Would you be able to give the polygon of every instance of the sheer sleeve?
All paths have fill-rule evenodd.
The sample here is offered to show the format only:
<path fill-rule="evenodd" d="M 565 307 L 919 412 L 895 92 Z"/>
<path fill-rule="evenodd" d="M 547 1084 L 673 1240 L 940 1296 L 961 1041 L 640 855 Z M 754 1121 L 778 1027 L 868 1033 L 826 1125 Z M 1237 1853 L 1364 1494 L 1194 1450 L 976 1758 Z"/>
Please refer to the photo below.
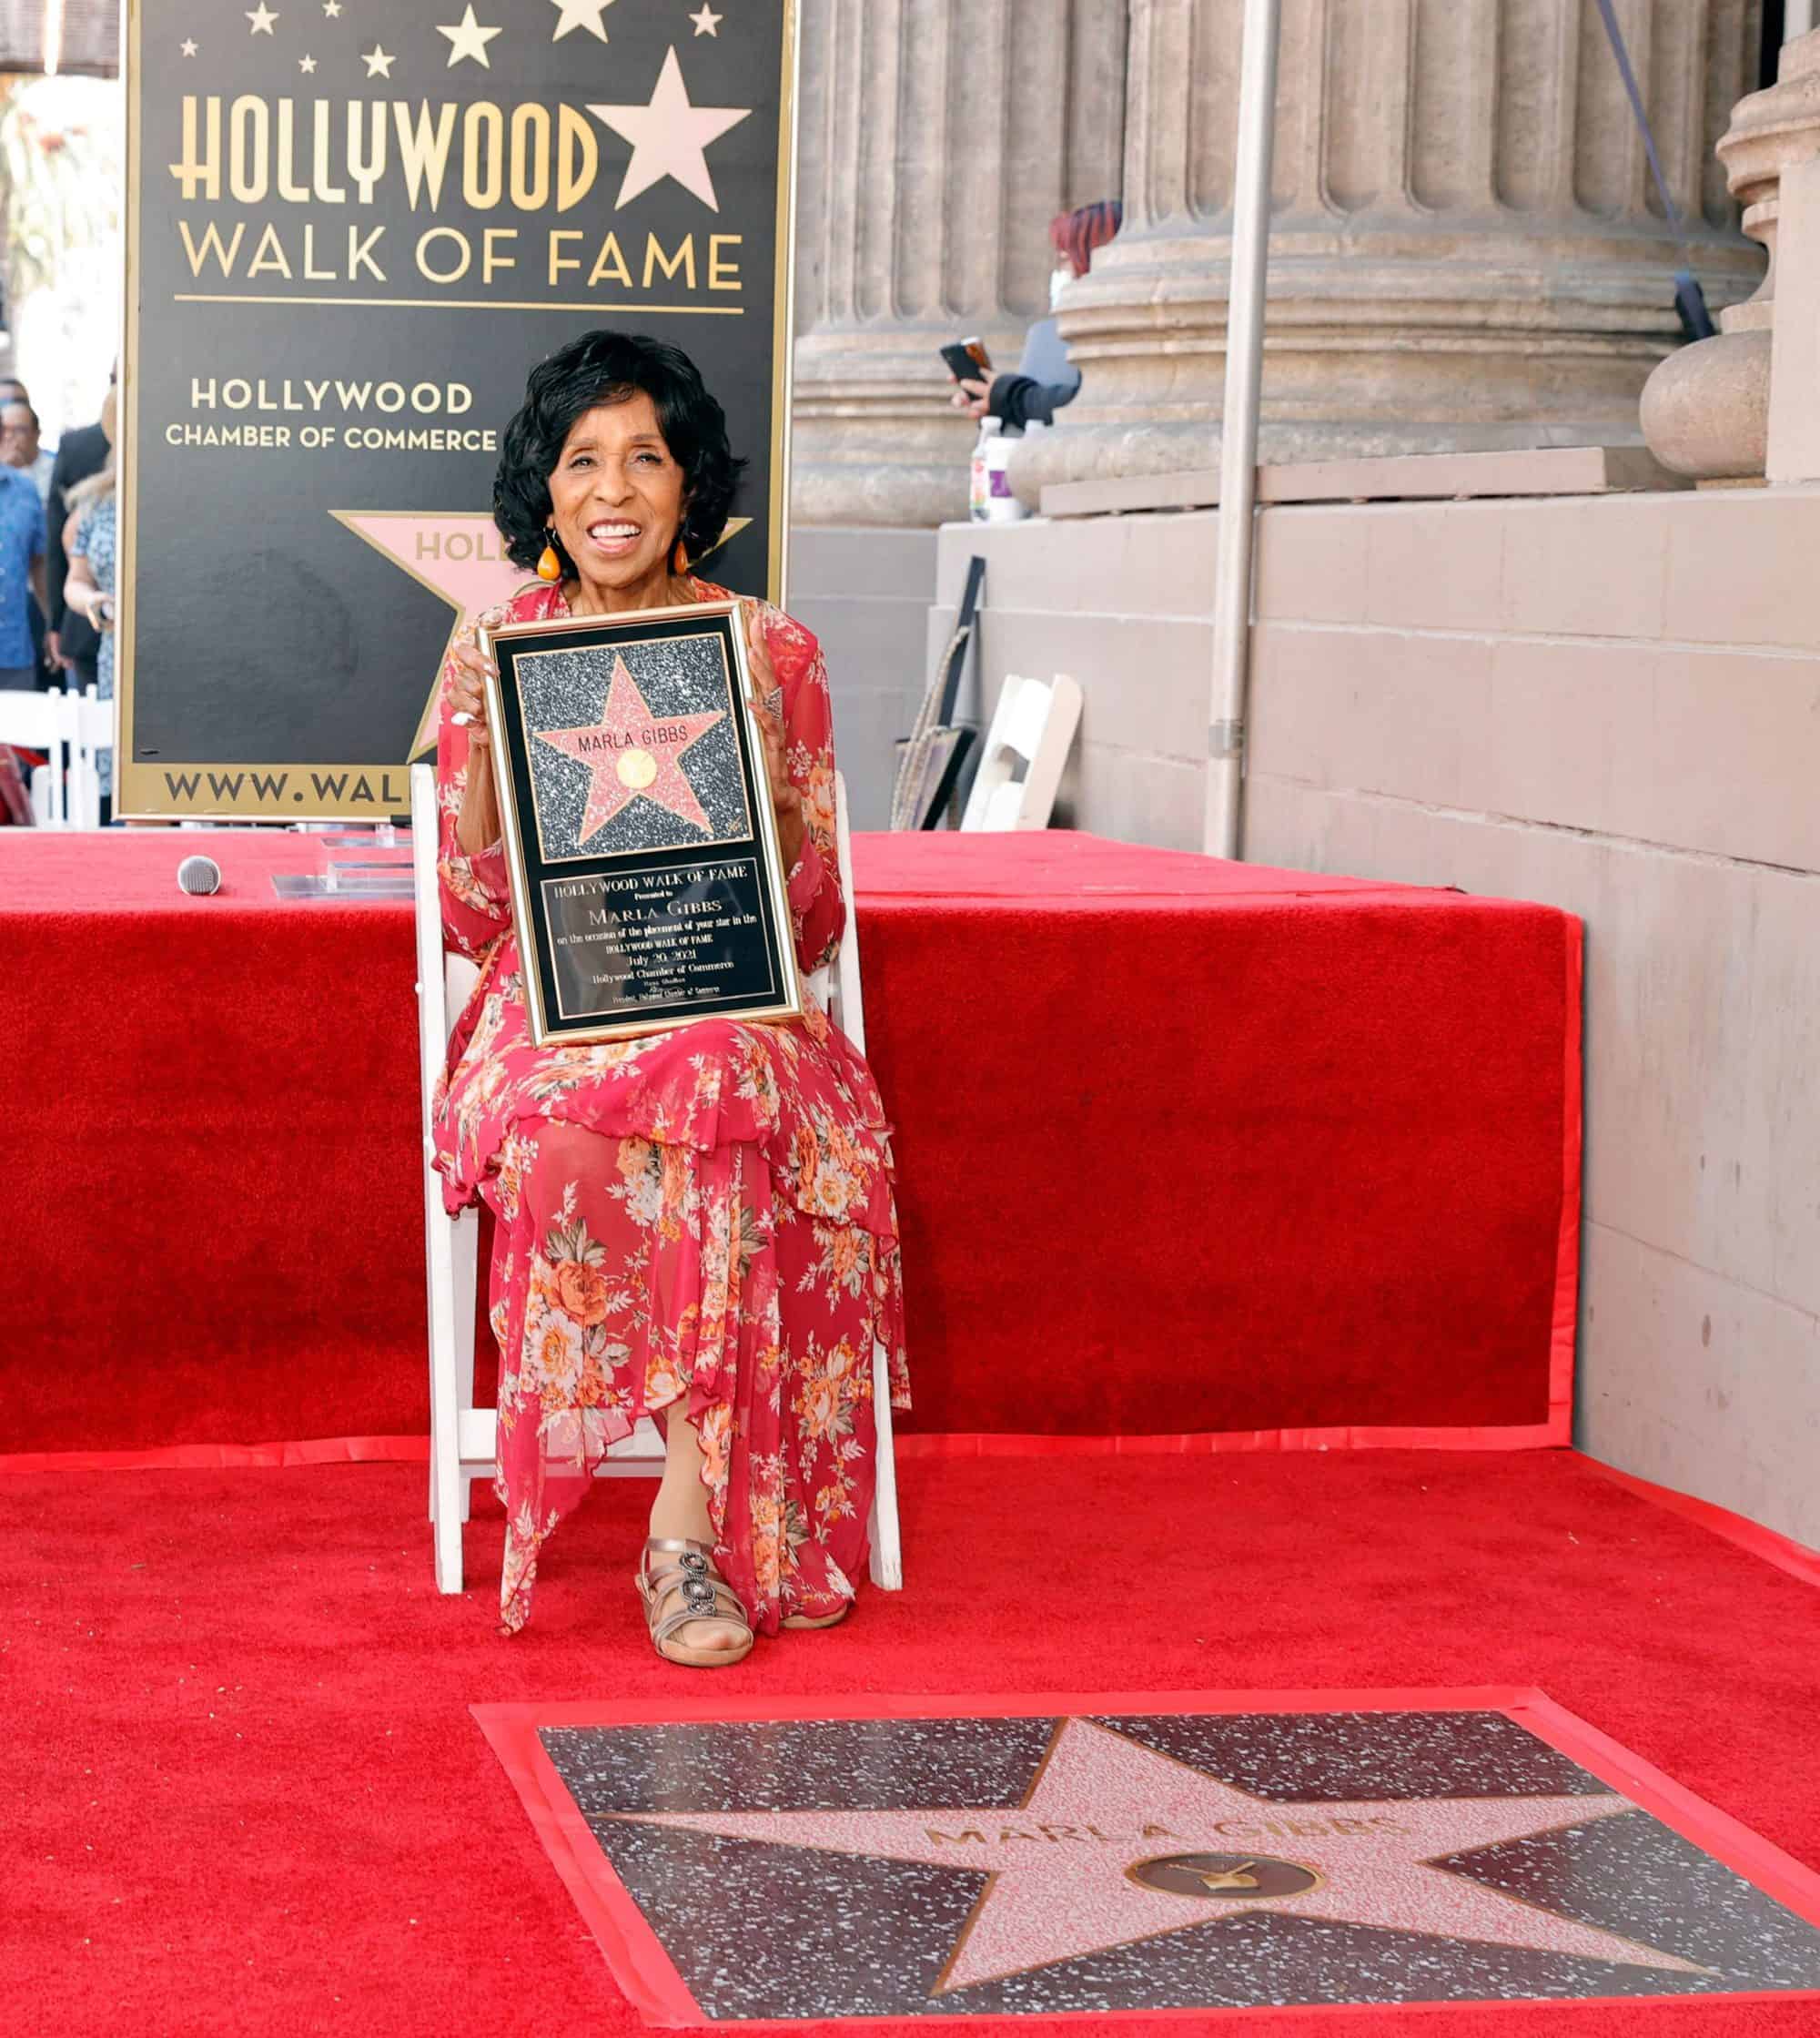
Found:
<path fill-rule="evenodd" d="M 804 837 L 801 852 L 787 879 L 795 949 L 799 965 L 806 973 L 820 968 L 835 955 L 845 925 L 846 908 L 837 856 L 832 707 L 824 661 L 815 638 L 790 617 L 767 610 L 767 644 L 784 687 L 787 769 L 804 801 Z"/>
<path fill-rule="evenodd" d="M 442 672 L 439 707 L 438 738 L 439 875 L 443 928 L 450 945 L 475 959 L 511 925 L 509 886 L 502 845 L 499 841 L 471 855 L 460 849 L 455 829 L 465 795 L 470 762 L 467 727 L 452 723 L 449 688 L 455 646 L 475 643 L 476 626 L 469 624 L 457 634 Z M 495 613 L 482 620 L 496 624 L 501 617 Z"/>

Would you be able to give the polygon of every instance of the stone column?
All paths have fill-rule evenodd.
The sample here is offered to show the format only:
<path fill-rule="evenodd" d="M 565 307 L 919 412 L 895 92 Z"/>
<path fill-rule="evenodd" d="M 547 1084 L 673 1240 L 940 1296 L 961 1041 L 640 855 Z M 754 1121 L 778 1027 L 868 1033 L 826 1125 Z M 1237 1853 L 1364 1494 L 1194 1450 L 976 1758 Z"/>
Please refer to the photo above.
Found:
<path fill-rule="evenodd" d="M 1671 274 L 1683 259 L 1662 215 L 1616 65 L 1589 0 L 1284 0 L 1260 457 L 1276 461 L 1337 455 L 1634 441 L 1640 386 L 1679 338 Z M 1055 431 L 1028 440 L 1013 469 L 1024 495 L 1048 480 L 1213 466 L 1218 456 L 1240 13 L 1234 0 L 1131 0 L 1123 231 L 1065 297 L 1059 326 L 1086 380 Z M 1735 97 L 1755 78 L 1761 0 L 1617 0 L 1696 272 L 1716 309 L 1753 288 L 1762 258 L 1739 237 L 1712 148 Z"/>
<path fill-rule="evenodd" d="M 792 513 L 800 523 L 927 526 L 966 512 L 967 455 L 975 427 L 943 405 L 947 378 L 935 350 L 963 334 L 981 334 L 1000 366 L 1016 366 L 1026 324 L 1047 312 L 1049 219 L 1060 209 L 1117 193 L 1121 168 L 1126 0 L 803 0 Z"/>

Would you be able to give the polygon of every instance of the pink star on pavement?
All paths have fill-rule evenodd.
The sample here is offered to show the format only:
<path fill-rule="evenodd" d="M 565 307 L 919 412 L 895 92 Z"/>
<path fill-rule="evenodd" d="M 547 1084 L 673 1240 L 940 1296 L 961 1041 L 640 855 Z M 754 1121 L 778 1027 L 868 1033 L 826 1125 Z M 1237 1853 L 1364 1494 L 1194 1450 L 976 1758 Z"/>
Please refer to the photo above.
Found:
<path fill-rule="evenodd" d="M 1635 1810 L 1620 1795 L 1287 1802 L 1262 1800 L 1087 1720 L 1063 1719 L 1021 1807 L 861 1811 L 619 1813 L 622 1820 L 816 1850 L 983 1871 L 990 1877 L 935 1985 L 936 1995 L 1252 1911 L 1271 1911 L 1340 1923 L 1536 1950 L 1683 1973 L 1709 1972 L 1696 1963 L 1516 1899 L 1433 1862 L 1435 1859 Z"/>
<path fill-rule="evenodd" d="M 653 714 L 622 657 L 616 655 L 601 721 L 595 725 L 538 732 L 541 740 L 590 767 L 592 776 L 578 842 L 584 845 L 635 797 L 645 796 L 677 817 L 708 834 L 712 826 L 680 764 L 684 751 L 724 717 L 724 710 L 668 716 Z"/>

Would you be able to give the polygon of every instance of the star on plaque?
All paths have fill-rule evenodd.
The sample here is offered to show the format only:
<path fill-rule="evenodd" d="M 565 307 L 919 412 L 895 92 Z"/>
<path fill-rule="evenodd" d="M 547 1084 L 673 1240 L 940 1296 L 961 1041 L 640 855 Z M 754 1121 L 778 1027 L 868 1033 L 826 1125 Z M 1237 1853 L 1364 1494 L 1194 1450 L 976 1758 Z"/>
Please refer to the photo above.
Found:
<path fill-rule="evenodd" d="M 460 22 L 453 25 L 439 25 L 437 32 L 450 39 L 450 50 L 446 67 L 451 67 L 460 60 L 473 60 L 483 67 L 491 68 L 486 45 L 503 31 L 500 26 L 483 27 L 479 23 L 470 0 Z"/>
<path fill-rule="evenodd" d="M 560 16 L 552 33 L 552 41 L 560 39 L 580 28 L 604 43 L 609 39 L 602 18 L 607 6 L 613 4 L 613 0 L 551 0 L 551 4 L 559 9 Z"/>
<path fill-rule="evenodd" d="M 264 0 L 260 0 L 260 5 L 254 10 L 248 11 L 246 16 L 251 25 L 249 33 L 271 35 L 273 32 L 272 25 L 278 17 L 278 12 L 267 8 L 264 5 Z"/>
<path fill-rule="evenodd" d="M 198 46 L 194 39 L 186 39 L 180 46 L 182 55 L 187 59 L 196 56 Z"/>
<path fill-rule="evenodd" d="M 323 0 L 323 12 L 326 16 L 332 19 L 339 17 L 342 11 L 341 0 Z"/>
<path fill-rule="evenodd" d="M 385 52 L 380 45 L 376 44 L 374 51 L 361 54 L 368 67 L 367 77 L 383 76 L 389 80 L 391 74 L 390 66 L 396 60 L 395 56 Z"/>
<path fill-rule="evenodd" d="M 795 1849 L 977 1871 L 987 1878 L 933 1986 L 938 1996 L 1256 1912 L 1560 1954 L 1681 1975 L 1708 1974 L 1699 1962 L 1514 1897 L 1441 1864 L 1447 1857 L 1604 1820 L 1635 1808 L 1617 1794 L 1290 1801 L 1261 1799 L 1092 1720 L 1061 1719 L 1022 1803 L 1013 1809 L 971 1807 L 898 1810 L 617 1812 L 616 1820 Z"/>
<path fill-rule="evenodd" d="M 306 55 L 298 59 L 298 66 L 300 71 L 307 75 L 313 74 L 317 66 L 317 61 L 311 55 Z"/>
<path fill-rule="evenodd" d="M 698 12 L 689 16 L 697 37 L 705 35 L 717 39 L 719 23 L 723 19 L 723 15 L 713 12 L 704 4 Z"/>
<path fill-rule="evenodd" d="M 614 205 L 618 210 L 667 177 L 672 178 L 713 210 L 720 208 L 705 158 L 705 147 L 750 116 L 751 108 L 698 108 L 691 104 L 674 46 L 669 48 L 651 100 L 645 105 L 589 105 L 588 111 L 616 134 L 632 144 L 633 152 Z"/>
<path fill-rule="evenodd" d="M 589 767 L 592 775 L 584 817 L 578 832 L 578 846 L 584 845 L 635 797 L 642 796 L 706 834 L 712 824 L 680 765 L 688 748 L 724 718 L 723 711 L 660 715 L 652 713 L 621 655 L 615 657 L 606 702 L 598 725 L 537 732 L 540 740 Z"/>

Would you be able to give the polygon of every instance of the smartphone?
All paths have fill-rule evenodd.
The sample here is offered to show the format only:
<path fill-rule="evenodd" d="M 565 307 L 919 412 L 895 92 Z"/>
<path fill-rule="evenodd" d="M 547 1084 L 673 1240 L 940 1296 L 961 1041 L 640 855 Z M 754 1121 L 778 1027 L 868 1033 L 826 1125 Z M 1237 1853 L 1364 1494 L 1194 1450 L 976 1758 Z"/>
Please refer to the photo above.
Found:
<path fill-rule="evenodd" d="M 941 346 L 940 354 L 950 373 L 957 380 L 992 380 L 992 366 L 989 354 L 982 340 L 976 336 Z"/>
<path fill-rule="evenodd" d="M 97 612 L 105 622 L 111 623 L 115 618 L 115 603 L 113 597 L 104 594 L 97 599 L 96 604 Z"/>

